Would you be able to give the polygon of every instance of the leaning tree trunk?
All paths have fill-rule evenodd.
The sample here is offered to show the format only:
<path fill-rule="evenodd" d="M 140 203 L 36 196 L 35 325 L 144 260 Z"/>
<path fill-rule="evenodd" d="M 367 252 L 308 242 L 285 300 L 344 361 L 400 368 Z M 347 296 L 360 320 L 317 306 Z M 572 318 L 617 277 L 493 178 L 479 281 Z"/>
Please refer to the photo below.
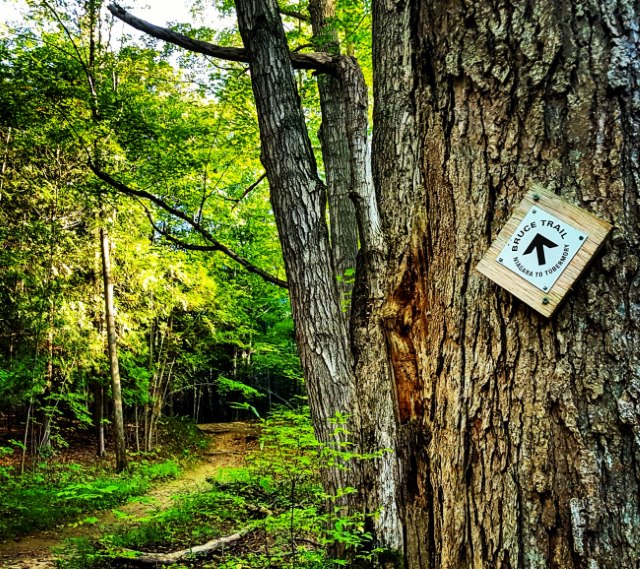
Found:
<path fill-rule="evenodd" d="M 640 230 L 638 146 L 640 124 L 638 6 L 629 2 L 602 4 L 544 0 L 536 3 L 414 1 L 406 5 L 378 0 L 375 5 L 375 176 L 391 253 L 384 313 L 394 369 L 401 429 L 399 458 L 405 479 L 403 498 L 408 567 L 630 568 L 640 560 L 640 265 Z M 615 225 L 613 237 L 555 315 L 547 320 L 473 270 L 475 266 L 533 181 Z"/>
<path fill-rule="evenodd" d="M 340 443 L 344 437 L 334 435 L 335 425 L 332 420 L 337 414 L 346 415 L 352 411 L 354 398 L 354 378 L 346 324 L 340 305 L 325 217 L 326 197 L 325 188 L 317 174 L 315 158 L 308 136 L 302 110 L 296 88 L 284 32 L 275 0 L 236 0 L 239 29 L 249 58 L 253 89 L 259 121 L 262 149 L 261 157 L 271 189 L 271 201 L 282 247 L 296 332 L 296 338 L 305 377 L 315 429 L 320 441 Z M 326 490 L 333 493 L 348 484 L 348 470 L 324 469 Z"/>

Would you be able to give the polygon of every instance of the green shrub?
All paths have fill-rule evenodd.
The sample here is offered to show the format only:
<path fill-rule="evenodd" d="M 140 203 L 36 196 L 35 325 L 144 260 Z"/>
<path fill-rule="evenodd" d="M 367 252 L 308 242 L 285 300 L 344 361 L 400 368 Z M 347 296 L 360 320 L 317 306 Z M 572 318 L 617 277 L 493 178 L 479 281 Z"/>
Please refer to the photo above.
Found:
<path fill-rule="evenodd" d="M 207 445 L 207 438 L 198 428 L 191 418 L 187 417 L 162 417 L 159 422 L 159 430 L 160 442 L 163 453 L 172 456 L 187 458 L 193 456 L 197 456 Z"/>

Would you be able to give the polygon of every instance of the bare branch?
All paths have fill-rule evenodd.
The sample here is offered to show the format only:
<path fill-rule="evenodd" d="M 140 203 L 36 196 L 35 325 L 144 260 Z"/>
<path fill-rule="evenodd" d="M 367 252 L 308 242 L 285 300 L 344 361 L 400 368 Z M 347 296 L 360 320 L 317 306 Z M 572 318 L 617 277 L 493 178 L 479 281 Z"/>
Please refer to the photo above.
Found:
<path fill-rule="evenodd" d="M 249 63 L 249 59 L 246 50 L 242 48 L 220 46 L 200 40 L 194 39 L 169 29 L 157 26 L 134 16 L 115 3 L 108 5 L 109 11 L 117 18 L 137 29 L 151 36 L 184 48 L 191 51 L 230 61 Z M 293 68 L 320 71 L 330 73 L 336 68 L 337 59 L 326 53 L 291 53 L 290 57 Z"/>
<path fill-rule="evenodd" d="M 302 44 L 295 47 L 292 51 L 292 53 L 296 53 L 304 49 L 307 49 L 314 46 L 315 45 L 309 43 L 307 44 Z"/>
<path fill-rule="evenodd" d="M 207 230 L 187 215 L 178 209 L 171 206 L 161 199 L 147 191 L 134 189 L 115 179 L 105 172 L 101 170 L 94 164 L 90 162 L 89 167 L 99 179 L 123 194 L 148 200 L 175 217 L 185 222 L 209 242 L 210 246 L 189 245 L 172 236 L 169 238 L 164 232 L 158 231 L 172 241 L 187 249 L 205 251 L 217 251 L 221 252 L 245 268 L 247 271 L 258 275 L 268 282 L 283 288 L 288 288 L 287 282 L 272 275 L 256 266 L 221 243 Z"/>
<path fill-rule="evenodd" d="M 220 182 L 229 168 L 235 161 L 238 157 L 235 157 L 228 161 L 223 170 L 218 177 L 217 181 L 214 187 L 211 192 L 207 192 L 206 172 L 206 166 L 208 166 L 208 161 L 210 157 L 212 148 L 210 146 L 207 162 L 205 166 L 205 179 L 203 185 L 203 194 L 196 218 L 197 222 L 200 223 L 202 219 L 203 210 L 206 202 L 213 194 L 218 187 Z M 216 125 L 216 135 L 219 128 L 219 122 Z"/>
<path fill-rule="evenodd" d="M 151 211 L 143 204 L 142 204 L 149 222 L 155 232 L 164 237 L 168 241 L 175 244 L 180 248 L 185 250 L 204 251 L 220 251 L 219 247 L 215 244 L 209 245 L 199 245 L 186 242 L 176 237 L 166 230 L 157 225 L 154 220 Z"/>
<path fill-rule="evenodd" d="M 89 167 L 97 177 L 115 189 L 127 195 L 149 200 L 172 215 L 186 222 L 200 233 L 207 241 L 216 242 L 215 238 L 188 216 L 178 209 L 171 206 L 156 196 L 144 190 L 136 190 L 115 179 L 105 172 L 101 170 L 94 164 L 90 162 Z"/>
<path fill-rule="evenodd" d="M 297 11 L 283 8 L 279 8 L 280 13 L 287 16 L 306 22 L 310 22 L 310 17 Z"/>
<path fill-rule="evenodd" d="M 263 173 L 258 179 L 245 190 L 240 198 L 236 199 L 236 203 L 232 208 L 232 210 L 252 191 L 266 178 L 266 173 Z"/>

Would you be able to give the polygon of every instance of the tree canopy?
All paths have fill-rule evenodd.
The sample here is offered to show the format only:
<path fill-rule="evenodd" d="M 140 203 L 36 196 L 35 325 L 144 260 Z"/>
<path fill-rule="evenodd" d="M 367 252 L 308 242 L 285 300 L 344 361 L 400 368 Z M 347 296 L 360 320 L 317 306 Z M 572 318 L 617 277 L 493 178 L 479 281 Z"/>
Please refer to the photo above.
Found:
<path fill-rule="evenodd" d="M 135 45 L 123 38 L 117 47 L 107 43 L 109 25 L 95 3 L 45 4 L 36 5 L 22 28 L 5 30 L 0 47 L 0 121 L 2 132 L 2 244 L 1 391 L 5 413 L 23 414 L 30 405 L 40 430 L 46 414 L 91 423 L 93 383 L 107 385 L 98 229 L 106 223 L 111 234 L 118 335 L 125 401 L 129 413 L 149 405 L 158 396 L 177 412 L 221 418 L 241 413 L 229 404 L 251 404 L 262 412 L 274 401 L 286 401 L 302 389 L 286 290 L 267 284 L 255 271 L 283 283 L 282 261 L 256 145 L 255 114 L 244 67 L 210 68 L 207 88 L 196 82 L 192 70 L 173 67 L 160 47 Z M 114 184 L 107 184 L 91 171 L 104 172 Z M 64 431 L 58 430 L 60 444 L 64 444 Z M 215 252 L 230 250 L 232 257 Z M 33 446 L 40 443 L 34 431 Z"/>

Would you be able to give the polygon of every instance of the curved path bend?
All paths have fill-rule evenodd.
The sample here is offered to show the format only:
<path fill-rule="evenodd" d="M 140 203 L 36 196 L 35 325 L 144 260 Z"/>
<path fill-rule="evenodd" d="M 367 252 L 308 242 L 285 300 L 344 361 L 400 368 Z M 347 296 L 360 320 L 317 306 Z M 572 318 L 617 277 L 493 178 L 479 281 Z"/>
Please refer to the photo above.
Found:
<path fill-rule="evenodd" d="M 51 549 L 62 544 L 66 539 L 82 537 L 96 538 L 121 524 L 134 523 L 136 519 L 170 507 L 176 497 L 193 492 L 205 491 L 211 487 L 207 480 L 221 469 L 242 466 L 246 455 L 256 437 L 256 427 L 247 423 L 236 422 L 234 423 L 215 423 L 198 425 L 199 429 L 208 437 L 209 442 L 201 460 L 176 478 L 156 485 L 145 495 L 132 498 L 129 503 L 114 508 L 127 515 L 127 519 L 120 520 L 110 511 L 99 512 L 94 515 L 99 519 L 94 525 L 75 525 L 71 523 L 61 527 L 38 532 L 0 543 L 0 569 L 56 569 L 55 556 Z"/>

